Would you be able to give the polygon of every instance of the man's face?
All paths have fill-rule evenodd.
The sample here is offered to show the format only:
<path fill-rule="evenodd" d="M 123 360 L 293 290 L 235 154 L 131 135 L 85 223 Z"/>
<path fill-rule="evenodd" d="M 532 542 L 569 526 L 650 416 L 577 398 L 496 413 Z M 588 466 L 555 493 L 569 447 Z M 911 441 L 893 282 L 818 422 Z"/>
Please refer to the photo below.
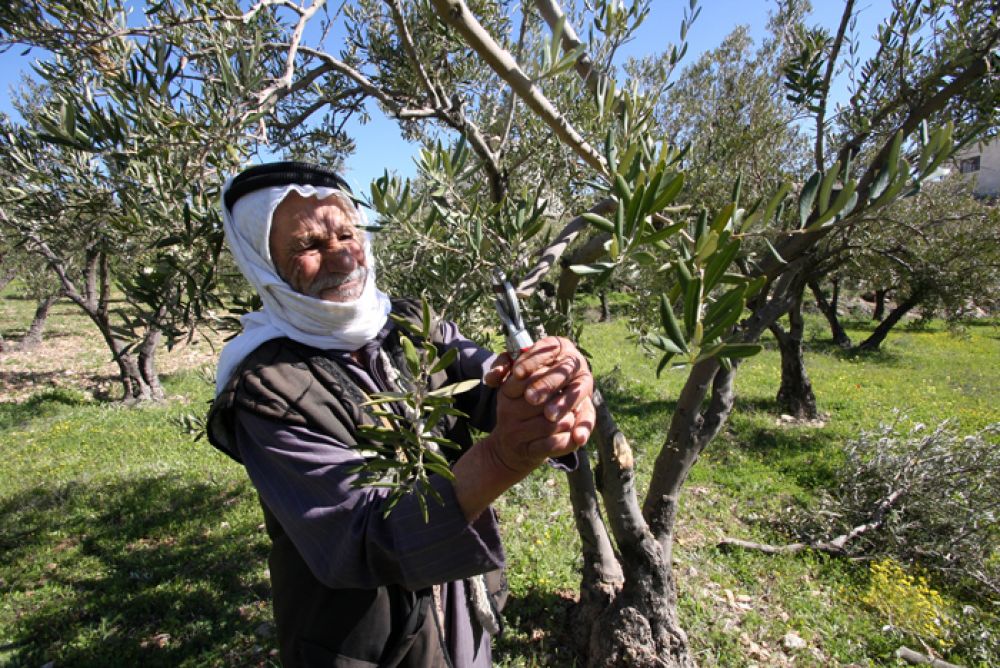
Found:
<path fill-rule="evenodd" d="M 279 205 L 274 212 L 269 239 L 269 246 L 272 260 L 280 276 L 296 291 L 316 298 L 334 302 L 348 302 L 359 298 L 363 291 L 368 272 L 361 233 L 354 223 L 356 213 L 335 196 L 322 200 L 302 197 L 293 191 Z"/>

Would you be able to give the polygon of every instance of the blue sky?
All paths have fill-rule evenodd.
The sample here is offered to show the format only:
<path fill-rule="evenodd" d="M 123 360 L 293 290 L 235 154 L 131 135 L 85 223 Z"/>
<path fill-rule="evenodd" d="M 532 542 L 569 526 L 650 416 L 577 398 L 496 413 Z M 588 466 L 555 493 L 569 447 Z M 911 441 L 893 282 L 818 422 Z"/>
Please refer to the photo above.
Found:
<path fill-rule="evenodd" d="M 360 149 L 347 160 L 347 176 L 353 187 L 360 187 L 362 192 L 367 192 L 369 182 L 388 169 L 406 177 L 416 174 L 413 159 L 416 147 L 403 140 L 394 121 L 383 116 L 376 105 L 370 105 L 372 121 L 364 126 L 354 121 L 347 129 Z M 715 47 L 736 25 L 747 24 L 756 42 L 765 35 L 767 14 L 773 3 L 763 0 L 701 0 L 701 13 L 688 34 L 689 50 L 681 66 L 691 63 L 702 53 Z M 688 0 L 653 0 L 650 14 L 638 32 L 637 38 L 620 51 L 620 58 L 657 52 L 678 39 L 679 23 Z M 30 71 L 30 63 L 38 54 L 21 55 L 22 49 L 13 49 L 0 55 L 0 111 L 11 112 L 8 91 L 19 79 L 21 71 Z M 859 4 L 858 32 L 870 43 L 875 27 L 889 12 L 890 0 L 871 0 Z M 844 3 L 827 0 L 816 0 L 811 18 L 813 23 L 824 25 L 835 31 Z"/>

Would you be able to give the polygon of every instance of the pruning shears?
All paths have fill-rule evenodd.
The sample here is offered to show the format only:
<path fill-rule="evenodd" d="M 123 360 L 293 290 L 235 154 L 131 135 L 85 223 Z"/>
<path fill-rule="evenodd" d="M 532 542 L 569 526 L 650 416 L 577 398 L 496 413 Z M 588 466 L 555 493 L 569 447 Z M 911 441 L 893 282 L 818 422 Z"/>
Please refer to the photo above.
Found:
<path fill-rule="evenodd" d="M 495 305 L 505 332 L 507 352 L 514 358 L 532 346 L 533 341 L 524 324 L 518 298 L 514 289 L 502 270 L 495 268 L 494 273 L 493 290 L 496 295 Z"/>

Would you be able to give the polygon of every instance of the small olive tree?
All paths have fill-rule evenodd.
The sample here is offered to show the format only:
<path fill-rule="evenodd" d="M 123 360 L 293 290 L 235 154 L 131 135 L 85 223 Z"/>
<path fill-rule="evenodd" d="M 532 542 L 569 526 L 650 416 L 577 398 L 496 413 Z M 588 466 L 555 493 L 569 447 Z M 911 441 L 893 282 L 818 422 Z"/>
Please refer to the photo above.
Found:
<path fill-rule="evenodd" d="M 220 165 L 231 165 L 233 147 L 229 142 L 191 141 L 179 136 L 173 118 L 195 121 L 198 110 L 177 100 L 178 92 L 154 84 L 147 68 L 153 55 L 122 41 L 100 52 L 102 68 L 82 74 L 80 59 L 57 60 L 37 66 L 45 85 L 28 88 L 19 103 L 23 124 L 4 120 L 0 136 L 1 154 L 0 221 L 7 236 L 18 239 L 21 248 L 39 257 L 53 273 L 62 293 L 84 311 L 100 332 L 118 366 L 125 401 L 158 400 L 164 398 L 154 360 L 164 338 L 169 346 L 190 335 L 208 308 L 220 306 L 215 290 L 217 262 L 222 243 L 214 176 Z M 164 61 L 158 67 L 167 80 L 177 71 Z M 210 99 L 199 103 L 209 110 Z"/>

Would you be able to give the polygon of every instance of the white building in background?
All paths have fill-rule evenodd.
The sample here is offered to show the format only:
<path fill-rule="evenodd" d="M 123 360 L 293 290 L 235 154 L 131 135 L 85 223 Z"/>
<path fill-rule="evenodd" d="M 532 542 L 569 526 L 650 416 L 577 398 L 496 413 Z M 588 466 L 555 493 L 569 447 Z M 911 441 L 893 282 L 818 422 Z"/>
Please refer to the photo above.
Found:
<path fill-rule="evenodd" d="M 981 196 L 992 197 L 1000 197 L 1000 137 L 995 137 L 989 141 L 971 145 L 956 154 L 954 158 L 955 170 L 967 178 L 975 179 L 974 193 Z"/>

